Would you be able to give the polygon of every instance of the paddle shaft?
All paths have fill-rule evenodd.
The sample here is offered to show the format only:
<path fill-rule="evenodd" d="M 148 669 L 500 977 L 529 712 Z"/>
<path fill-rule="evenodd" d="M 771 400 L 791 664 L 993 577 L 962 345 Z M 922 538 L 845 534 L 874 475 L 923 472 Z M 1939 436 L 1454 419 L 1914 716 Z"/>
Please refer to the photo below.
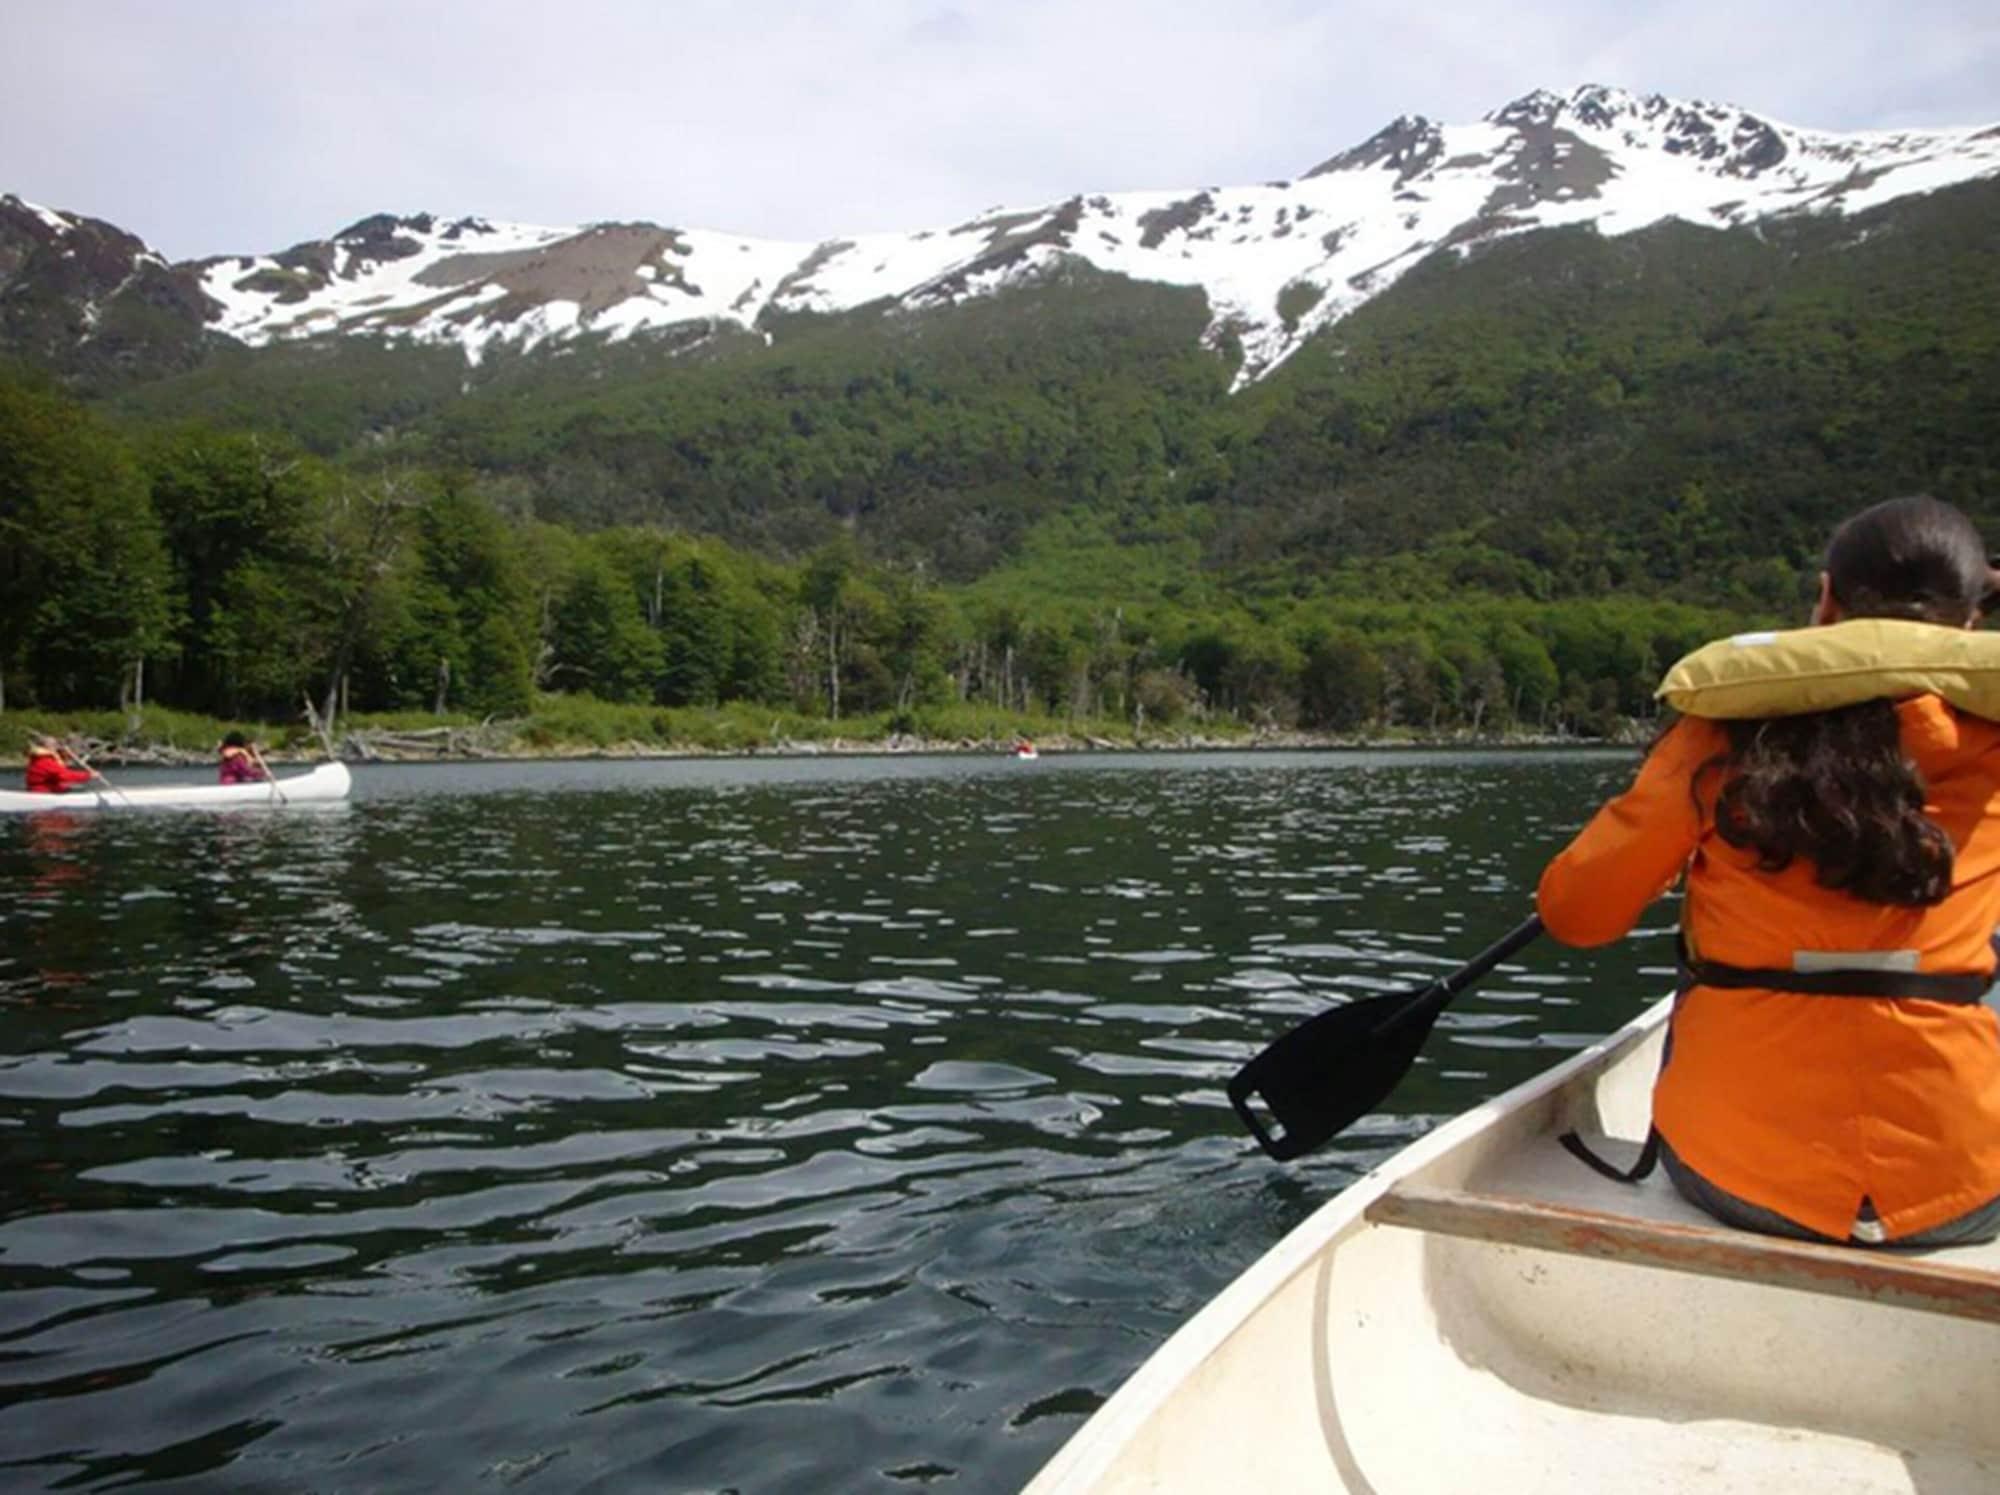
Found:
<path fill-rule="evenodd" d="M 1531 916 L 1449 975 L 1414 993 L 1406 1006 L 1384 1018 L 1376 1031 L 1384 1031 L 1397 1025 L 1408 1016 L 1427 1009 L 1434 1016 L 1461 993 L 1479 982 L 1498 965 L 1538 938 L 1545 930 L 1539 914 Z"/>
<path fill-rule="evenodd" d="M 276 778 L 263 758 L 260 751 L 253 744 L 246 747 L 249 755 L 261 771 L 270 787 L 271 794 L 283 805 L 289 802 L 279 787 Z"/>
<path fill-rule="evenodd" d="M 58 751 L 68 757 L 111 793 L 117 795 L 119 799 L 129 806 L 131 802 L 120 789 L 90 763 L 86 757 L 80 752 L 58 743 Z"/>

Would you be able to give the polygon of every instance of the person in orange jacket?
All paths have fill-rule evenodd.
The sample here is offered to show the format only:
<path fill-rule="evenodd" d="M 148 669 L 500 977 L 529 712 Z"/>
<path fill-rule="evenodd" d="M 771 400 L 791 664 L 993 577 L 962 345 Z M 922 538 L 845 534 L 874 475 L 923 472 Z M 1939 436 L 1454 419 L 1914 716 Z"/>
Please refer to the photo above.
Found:
<path fill-rule="evenodd" d="M 24 775 L 26 792 L 64 794 L 72 787 L 89 781 L 94 776 L 88 768 L 73 767 L 64 761 L 64 753 L 57 739 L 38 734 L 30 740 Z"/>
<path fill-rule="evenodd" d="M 2000 1235 L 2000 1014 L 1984 1003 L 1995 970 L 1994 930 L 2000 923 L 2000 727 L 1926 695 L 1737 723 L 1683 716 L 1658 737 L 1630 789 L 1607 803 L 1545 870 L 1537 896 L 1547 930 L 1569 945 L 1603 945 L 1628 933 L 1646 907 L 1684 874 L 1683 973 L 1653 1104 L 1659 1155 L 1678 1191 L 1724 1223 L 1772 1234 L 1854 1244 L 1949 1245 Z M 1971 628 L 1997 581 L 1978 533 L 1958 509 L 1923 496 L 1881 503 L 1843 522 L 1828 544 L 1813 625 L 1854 617 L 1891 617 Z"/>

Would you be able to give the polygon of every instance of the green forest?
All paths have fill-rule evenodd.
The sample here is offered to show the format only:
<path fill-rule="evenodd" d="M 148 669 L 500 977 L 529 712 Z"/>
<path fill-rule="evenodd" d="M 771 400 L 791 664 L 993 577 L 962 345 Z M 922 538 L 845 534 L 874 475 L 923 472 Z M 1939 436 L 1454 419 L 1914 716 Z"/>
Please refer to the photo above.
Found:
<path fill-rule="evenodd" d="M 621 732 L 660 742 L 699 735 L 699 713 L 942 738 L 1056 722 L 1089 731 L 1300 730 L 1353 736 L 1617 733 L 1651 712 L 1651 687 L 1676 655 L 1720 632 L 1801 618 L 1819 545 L 1843 513 L 1897 492 L 1928 491 L 1963 505 L 1992 533 L 2000 514 L 2000 188 L 1989 182 L 1913 199 L 1852 219 L 1802 217 L 1726 234 L 1671 224 L 1611 240 L 1583 228 L 1506 238 L 1466 257 L 1446 250 L 1240 393 L 1229 336 L 1207 339 L 1200 295 L 1070 267 L 1002 295 L 916 314 L 786 318 L 767 327 L 490 357 L 472 368 L 455 351 L 337 339 L 254 350 L 223 343 L 187 372 L 78 381 L 19 364 L 0 375 L 0 726 L 25 714 L 159 708 L 270 725 L 383 713 L 587 723 L 591 706 L 619 707 Z"/>
<path fill-rule="evenodd" d="M 17 378 L 0 384 L 0 549 L 5 561 L 0 687 L 7 709 L 135 708 L 148 702 L 224 719 L 274 722 L 355 712 L 525 716 L 550 694 L 666 708 L 752 703 L 834 721 L 876 716 L 889 731 L 952 736 L 951 708 L 972 704 L 1025 720 L 1113 721 L 1167 728 L 1208 720 L 1335 731 L 1610 731 L 1621 713 L 1641 713 L 1663 664 L 1735 620 L 1719 610 L 1654 599 L 1464 596 L 1420 602 L 1330 596 L 1244 596 L 1206 573 L 1192 538 L 1162 534 L 1143 545 L 1116 546 L 1084 520 L 1049 524 L 1013 563 L 971 583 L 939 583 L 924 566 L 870 559 L 844 528 L 794 561 L 775 560 L 723 541 L 649 524 L 582 529 L 502 514 L 463 470 L 327 461 L 268 434 L 178 425 L 120 427 L 58 392 Z"/>

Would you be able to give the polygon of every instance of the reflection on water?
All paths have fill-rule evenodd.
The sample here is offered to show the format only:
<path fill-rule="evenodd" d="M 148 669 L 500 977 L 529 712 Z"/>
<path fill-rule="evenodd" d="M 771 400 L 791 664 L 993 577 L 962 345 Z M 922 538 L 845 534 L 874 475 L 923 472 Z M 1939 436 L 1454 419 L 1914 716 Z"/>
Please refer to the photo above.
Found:
<path fill-rule="evenodd" d="M 1616 756 L 1403 754 L 1283 758 L 783 761 L 362 769 L 351 804 L 276 813 L 45 814 L 0 824 L 0 1140 L 0 1461 L 13 1485 L 100 1489 L 149 1477 L 239 1488 L 656 1490 L 1016 1487 L 1167 1332 L 1342 1183 L 1415 1134 L 1626 1019 L 1664 980 L 1630 948 L 1591 960 L 1543 942 L 1460 1002 L 1391 1107 L 1303 1166 L 1270 1166 L 1237 1134 L 1220 1086 L 1263 1040 L 1338 995 L 1382 991 L 1447 970 L 1519 920 L 1542 859 L 1629 764 Z"/>

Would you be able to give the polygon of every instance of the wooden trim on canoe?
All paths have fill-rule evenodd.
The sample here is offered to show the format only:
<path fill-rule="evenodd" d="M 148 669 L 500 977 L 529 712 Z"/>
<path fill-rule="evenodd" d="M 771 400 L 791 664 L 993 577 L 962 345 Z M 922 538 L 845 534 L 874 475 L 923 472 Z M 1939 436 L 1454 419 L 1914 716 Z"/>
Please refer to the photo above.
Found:
<path fill-rule="evenodd" d="M 1404 1185 L 1389 1190 L 1365 1209 L 1369 1223 L 1767 1285 L 1946 1314 L 1957 1318 L 2000 1323 L 2000 1272 L 1954 1266 L 1927 1257 L 1762 1236 L 1721 1227 L 1711 1228 L 1648 1220 L 1498 1195 Z"/>

